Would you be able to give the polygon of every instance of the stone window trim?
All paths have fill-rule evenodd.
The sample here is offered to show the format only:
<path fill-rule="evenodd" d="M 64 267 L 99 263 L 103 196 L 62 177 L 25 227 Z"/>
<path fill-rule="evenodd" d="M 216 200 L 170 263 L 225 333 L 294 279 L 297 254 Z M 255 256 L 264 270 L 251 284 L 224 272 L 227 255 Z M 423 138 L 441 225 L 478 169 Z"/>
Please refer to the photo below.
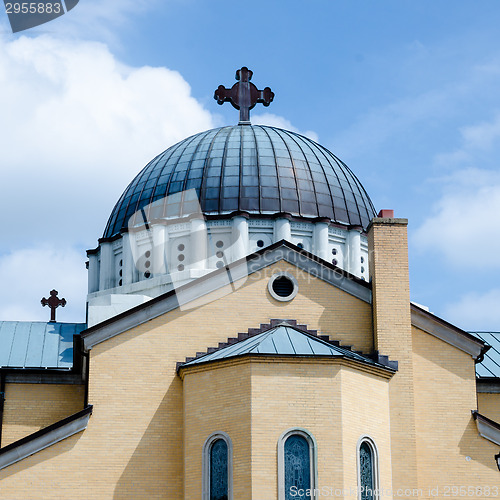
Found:
<path fill-rule="evenodd" d="M 359 439 L 356 447 L 357 467 L 358 496 L 358 500 L 361 500 L 361 476 L 360 453 L 361 446 L 365 443 L 369 446 L 372 454 L 373 470 L 373 479 L 374 491 L 373 500 L 379 500 L 380 496 L 378 494 L 380 490 L 379 475 L 379 463 L 378 450 L 374 439 L 368 435 L 362 435 Z"/>
<path fill-rule="evenodd" d="M 233 500 L 233 447 L 231 438 L 225 431 L 216 431 L 209 436 L 205 441 L 203 446 L 202 465 L 202 500 L 210 500 L 210 453 L 212 445 L 218 440 L 221 439 L 226 442 L 228 451 L 228 500 Z"/>
<path fill-rule="evenodd" d="M 309 445 L 311 472 L 311 489 L 313 492 L 312 500 L 317 500 L 316 491 L 318 487 L 317 448 L 317 444 L 313 435 L 306 429 L 298 427 L 294 427 L 289 429 L 281 434 L 278 440 L 277 447 L 278 469 L 278 500 L 285 500 L 285 458 L 284 453 L 285 443 L 288 438 L 293 435 L 299 435 L 306 439 Z"/>
<path fill-rule="evenodd" d="M 268 285 L 268 290 L 271 296 L 276 300 L 282 302 L 291 301 L 297 295 L 299 286 L 298 287 L 298 282 L 296 278 L 290 273 L 282 271 L 278 271 L 273 274 L 269 280 Z M 275 292 L 273 288 L 273 284 L 275 280 L 282 277 L 288 278 L 292 282 L 293 286 L 293 290 L 291 294 L 284 297 L 279 295 Z"/>

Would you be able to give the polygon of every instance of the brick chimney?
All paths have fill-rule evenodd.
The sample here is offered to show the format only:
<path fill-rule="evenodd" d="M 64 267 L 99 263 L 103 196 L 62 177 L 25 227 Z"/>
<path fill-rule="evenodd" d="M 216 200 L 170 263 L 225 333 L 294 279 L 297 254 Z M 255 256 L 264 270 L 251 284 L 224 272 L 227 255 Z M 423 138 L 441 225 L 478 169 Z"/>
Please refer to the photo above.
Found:
<path fill-rule="evenodd" d="M 414 488 L 418 487 L 417 478 L 416 445 L 412 348 L 412 341 L 409 282 L 407 228 L 408 220 L 394 217 L 394 210 L 381 210 L 377 217 L 370 222 L 368 229 L 369 265 L 373 296 L 374 349 L 398 362 L 398 371 L 390 381 L 391 448 L 393 471 L 393 488 Z"/>

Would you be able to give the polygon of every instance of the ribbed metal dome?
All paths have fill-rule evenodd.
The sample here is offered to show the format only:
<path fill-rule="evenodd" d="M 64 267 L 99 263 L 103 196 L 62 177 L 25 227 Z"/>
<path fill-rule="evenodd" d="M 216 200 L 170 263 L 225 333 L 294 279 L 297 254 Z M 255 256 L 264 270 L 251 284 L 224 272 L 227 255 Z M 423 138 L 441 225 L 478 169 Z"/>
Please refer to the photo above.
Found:
<path fill-rule="evenodd" d="M 285 212 L 295 216 L 311 218 L 328 218 L 337 223 L 366 227 L 375 214 L 373 204 L 360 182 L 346 165 L 325 148 L 305 137 L 292 132 L 272 127 L 255 125 L 238 125 L 215 129 L 192 136 L 169 148 L 150 162 L 129 185 L 113 209 L 103 236 L 109 238 L 126 228 L 130 217 L 142 208 L 169 195 L 192 189 L 197 191 L 202 211 L 206 214 L 222 215 L 237 211 L 243 211 L 253 214 L 269 214 Z M 166 214 L 156 214 L 160 217 Z"/>

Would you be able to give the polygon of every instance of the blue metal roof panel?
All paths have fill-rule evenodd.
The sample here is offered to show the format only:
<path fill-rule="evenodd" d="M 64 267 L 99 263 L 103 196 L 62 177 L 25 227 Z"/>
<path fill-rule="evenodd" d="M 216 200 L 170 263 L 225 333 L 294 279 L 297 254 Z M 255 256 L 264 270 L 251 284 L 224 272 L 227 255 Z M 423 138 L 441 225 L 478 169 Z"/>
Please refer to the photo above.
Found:
<path fill-rule="evenodd" d="M 42 355 L 44 346 L 45 334 L 46 328 L 44 323 L 32 323 L 30 326 L 30 334 L 28 343 L 26 347 L 26 355 L 24 365 L 26 367 L 40 367 L 41 365 Z"/>
<path fill-rule="evenodd" d="M 2 321 L 0 324 L 0 366 L 8 366 L 11 352 L 12 345 L 15 333 L 17 322 L 8 322 Z"/>
<path fill-rule="evenodd" d="M 259 347 L 260 339 L 254 338 L 247 339 L 247 341 L 229 346 L 225 349 L 212 353 L 214 354 L 219 353 L 218 357 L 222 358 L 231 357 L 252 352 L 256 353 L 260 351 L 258 349 Z"/>
<path fill-rule="evenodd" d="M 500 332 L 469 332 L 483 341 L 492 347 L 485 353 L 484 360 L 480 363 L 476 364 L 476 373 L 477 377 L 493 377 L 500 378 Z"/>
<path fill-rule="evenodd" d="M 309 338 L 290 328 L 287 328 L 287 332 L 296 352 L 294 353 L 302 353 L 306 354 L 307 353 L 313 355 L 314 351 Z"/>
<path fill-rule="evenodd" d="M 372 364 L 377 365 L 374 361 L 361 355 L 340 347 L 334 346 L 318 338 L 313 337 L 306 333 L 288 325 L 282 322 L 282 324 L 272 328 L 264 332 L 239 342 L 235 344 L 224 347 L 216 351 L 194 359 L 183 365 L 187 366 L 249 354 L 287 355 L 310 356 L 321 356 L 344 357 Z"/>
<path fill-rule="evenodd" d="M 292 355 L 296 354 L 293 344 L 287 332 L 288 328 L 284 327 L 268 332 L 270 333 L 259 343 L 258 352 L 264 354 L 277 354 Z"/>
<path fill-rule="evenodd" d="M 73 363 L 73 336 L 81 332 L 86 328 L 86 324 L 59 323 L 60 329 L 59 354 L 58 367 L 71 367 Z"/>
<path fill-rule="evenodd" d="M 17 325 L 14 337 L 11 346 L 11 351 L 9 359 L 9 366 L 14 367 L 24 367 L 25 364 L 27 347 L 28 346 L 31 327 L 31 323 L 23 322 L 17 323 Z"/>
<path fill-rule="evenodd" d="M 60 351 L 60 329 L 58 323 L 52 325 L 48 324 L 45 332 L 45 336 L 42 355 L 41 366 L 46 367 L 52 366 L 55 367 L 59 367 L 58 363 Z"/>
<path fill-rule="evenodd" d="M 57 323 L 0 321 L 0 367 L 13 368 L 26 368 L 71 369 L 73 364 L 73 335 L 82 332 L 86 327 L 86 323 Z"/>

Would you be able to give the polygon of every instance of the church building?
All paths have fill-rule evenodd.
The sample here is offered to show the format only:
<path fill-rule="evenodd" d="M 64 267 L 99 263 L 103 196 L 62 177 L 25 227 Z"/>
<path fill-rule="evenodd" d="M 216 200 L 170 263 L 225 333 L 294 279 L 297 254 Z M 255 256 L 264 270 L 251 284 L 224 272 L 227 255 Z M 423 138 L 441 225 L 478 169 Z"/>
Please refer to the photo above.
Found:
<path fill-rule="evenodd" d="M 81 323 L 56 322 L 57 290 L 45 302 L 52 310 L 51 322 L 0 321 L 0 500 L 119 500 L 123 499 L 268 500 L 351 498 L 358 500 L 456 498 L 500 498 L 500 333 L 467 333 L 410 301 L 408 263 L 407 220 L 386 209 L 376 209 L 356 175 L 328 149 L 296 132 L 250 123 L 250 110 L 259 103 L 268 106 L 275 96 L 269 87 L 258 91 L 247 68 L 239 69 L 232 89 L 221 86 L 214 93 L 219 104 L 229 102 L 240 112 L 240 123 L 195 134 L 162 152 L 137 174 L 116 203 L 96 248 L 88 251 L 87 318 Z"/>

